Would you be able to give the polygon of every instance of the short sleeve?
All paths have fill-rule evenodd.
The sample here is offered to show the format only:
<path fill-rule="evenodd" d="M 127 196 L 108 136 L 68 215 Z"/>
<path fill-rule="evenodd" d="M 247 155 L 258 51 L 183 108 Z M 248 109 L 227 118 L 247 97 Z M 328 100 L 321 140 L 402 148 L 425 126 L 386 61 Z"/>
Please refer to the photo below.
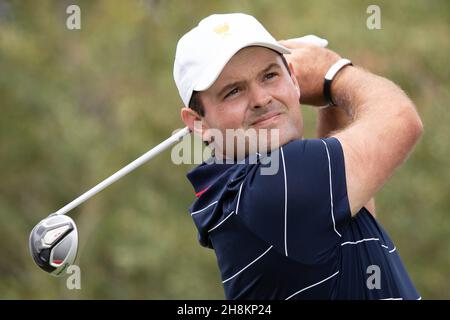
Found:
<path fill-rule="evenodd" d="M 336 253 L 343 230 L 351 220 L 351 215 L 347 195 L 344 158 L 342 148 L 339 141 L 335 138 L 321 139 L 295 140 L 283 146 L 264 159 L 251 171 L 242 184 L 236 210 L 239 217 L 243 220 L 247 227 L 259 237 L 271 244 L 280 253 L 303 263 L 314 264 L 324 262 Z"/>

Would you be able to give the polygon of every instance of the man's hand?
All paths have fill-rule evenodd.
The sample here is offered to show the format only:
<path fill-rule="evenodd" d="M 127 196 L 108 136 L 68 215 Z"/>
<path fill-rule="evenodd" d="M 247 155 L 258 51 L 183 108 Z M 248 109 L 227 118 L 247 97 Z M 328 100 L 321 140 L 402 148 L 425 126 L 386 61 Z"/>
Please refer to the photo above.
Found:
<path fill-rule="evenodd" d="M 278 42 L 291 50 L 291 54 L 285 55 L 286 60 L 292 65 L 300 87 L 301 95 L 300 102 L 303 104 L 318 106 L 326 105 L 326 101 L 323 96 L 323 86 L 325 74 L 334 63 L 340 59 L 340 56 L 336 53 L 328 49 L 313 45 L 307 44 L 301 44 L 293 40 L 282 40 Z"/>

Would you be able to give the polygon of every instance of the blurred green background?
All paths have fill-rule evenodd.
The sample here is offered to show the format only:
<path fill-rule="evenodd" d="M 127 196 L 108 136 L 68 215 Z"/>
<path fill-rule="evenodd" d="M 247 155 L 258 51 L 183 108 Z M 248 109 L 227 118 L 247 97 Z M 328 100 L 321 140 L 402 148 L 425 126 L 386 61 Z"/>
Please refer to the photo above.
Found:
<path fill-rule="evenodd" d="M 329 40 L 329 47 L 358 64 L 399 84 L 415 102 L 425 125 L 425 134 L 409 159 L 376 197 L 378 218 L 393 238 L 411 276 L 424 299 L 450 299 L 450 176 L 449 53 L 450 1 L 268 1 L 144 1 L 0 1 L 0 299 L 223 299 L 224 295 L 213 251 L 198 246 L 195 226 L 186 210 L 194 199 L 193 189 L 184 176 L 194 165 L 172 165 L 169 152 L 164 153 L 71 212 L 79 228 L 80 248 L 77 262 L 81 269 L 81 290 L 67 290 L 66 279 L 49 276 L 34 265 L 28 251 L 28 234 L 36 223 L 155 145 L 183 126 L 179 116 L 181 102 L 172 78 L 172 68 L 177 40 L 203 17 L 216 12 L 243 12 L 255 15 L 279 40 L 313 33 Z M 382 30 L 369 30 L 366 26 L 367 8 L 372 3 L 381 7 Z M 72 3 L 81 7 L 81 30 L 68 30 L 66 9 Z M 314 137 L 315 110 L 304 106 L 306 137 Z"/>

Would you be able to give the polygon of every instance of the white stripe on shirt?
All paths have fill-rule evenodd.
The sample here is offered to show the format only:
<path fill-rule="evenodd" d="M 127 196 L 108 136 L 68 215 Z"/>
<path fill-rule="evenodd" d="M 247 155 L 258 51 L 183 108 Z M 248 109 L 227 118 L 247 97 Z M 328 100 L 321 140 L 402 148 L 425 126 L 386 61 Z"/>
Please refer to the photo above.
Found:
<path fill-rule="evenodd" d="M 215 226 L 209 230 L 207 231 L 210 232 L 217 228 L 218 227 L 230 217 L 234 212 L 233 210 L 231 213 L 220 222 Z"/>
<path fill-rule="evenodd" d="M 288 300 L 294 296 L 302 292 L 320 284 L 330 279 L 335 276 L 340 272 L 338 271 L 332 275 L 316 283 L 302 289 L 294 293 L 284 300 Z"/>
<path fill-rule="evenodd" d="M 379 238 L 365 238 L 367 239 L 363 239 L 356 241 L 349 241 L 342 243 L 341 242 L 341 246 L 347 245 L 349 244 L 353 245 L 368 241 L 379 241 Z M 394 246 L 395 247 L 387 252 L 392 253 L 396 251 L 396 247 Z M 381 244 L 381 248 L 382 247 L 386 249 L 389 249 L 389 247 L 383 244 Z"/>
<path fill-rule="evenodd" d="M 226 283 L 228 281 L 232 279 L 238 275 L 253 264 L 254 263 L 264 256 L 266 253 L 272 249 L 273 245 L 271 245 L 266 251 L 254 260 L 251 262 L 246 266 L 232 276 L 223 281 L 222 282 L 222 283 Z"/>
<path fill-rule="evenodd" d="M 237 203 L 235 211 L 237 216 L 238 213 L 240 200 L 242 189 L 244 182 L 242 182 L 240 187 L 239 190 Z"/>
<path fill-rule="evenodd" d="M 191 217 L 192 216 L 201 212 L 205 210 L 211 206 L 217 203 L 219 201 L 215 201 L 211 203 L 207 206 L 202 209 L 199 210 L 191 213 Z"/>
<path fill-rule="evenodd" d="M 349 241 L 342 243 L 341 242 L 341 246 L 343 246 L 349 244 L 356 244 L 367 241 L 379 241 L 379 238 L 366 238 L 368 239 L 364 239 L 352 242 L 353 241 Z"/>
<path fill-rule="evenodd" d="M 284 157 L 283 147 L 281 147 L 281 155 L 283 164 L 284 180 L 284 188 L 285 192 L 284 203 L 284 215 L 285 219 L 284 230 L 284 237 L 285 251 L 285 255 L 288 256 L 287 245 L 287 193 L 287 179 L 285 162 Z"/>
<path fill-rule="evenodd" d="M 334 212 L 333 196 L 332 185 L 332 177 L 331 164 L 330 157 L 327 144 L 322 138 L 321 140 L 325 146 L 328 159 L 329 177 L 330 198 L 331 209 L 331 213 L 333 224 L 334 231 L 338 234 L 339 238 L 343 236 L 337 231 L 335 223 Z"/>

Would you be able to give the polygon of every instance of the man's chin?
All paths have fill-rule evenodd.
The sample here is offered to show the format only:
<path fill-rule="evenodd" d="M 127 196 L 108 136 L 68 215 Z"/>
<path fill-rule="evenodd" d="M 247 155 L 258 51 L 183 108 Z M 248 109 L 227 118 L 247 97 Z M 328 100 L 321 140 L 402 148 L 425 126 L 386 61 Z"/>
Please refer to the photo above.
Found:
<path fill-rule="evenodd" d="M 275 126 L 272 128 L 269 127 L 256 129 L 254 128 L 242 129 L 238 129 L 233 132 L 233 135 L 227 136 L 221 141 L 219 145 L 209 145 L 214 149 L 216 157 L 219 158 L 240 161 L 253 154 L 257 153 L 264 155 L 269 153 L 283 145 L 293 140 L 301 138 L 299 130 L 294 130 L 290 127 L 281 129 Z"/>

